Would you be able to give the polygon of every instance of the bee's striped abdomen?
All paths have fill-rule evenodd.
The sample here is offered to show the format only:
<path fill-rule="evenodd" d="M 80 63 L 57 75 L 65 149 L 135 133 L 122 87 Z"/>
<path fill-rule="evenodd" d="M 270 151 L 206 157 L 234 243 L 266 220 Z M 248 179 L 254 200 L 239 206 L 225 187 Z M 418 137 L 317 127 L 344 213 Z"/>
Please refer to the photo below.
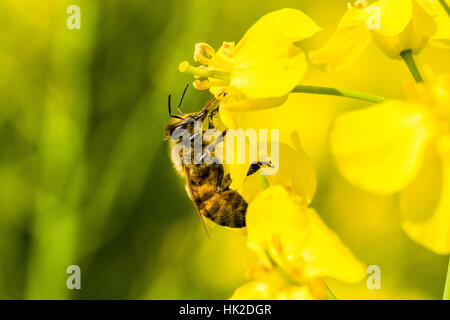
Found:
<path fill-rule="evenodd" d="M 208 200 L 204 202 L 200 212 L 209 219 L 220 225 L 235 228 L 240 228 L 245 227 L 245 217 L 248 204 L 240 194 L 233 190 L 228 190 L 220 193 L 216 193 Z"/>

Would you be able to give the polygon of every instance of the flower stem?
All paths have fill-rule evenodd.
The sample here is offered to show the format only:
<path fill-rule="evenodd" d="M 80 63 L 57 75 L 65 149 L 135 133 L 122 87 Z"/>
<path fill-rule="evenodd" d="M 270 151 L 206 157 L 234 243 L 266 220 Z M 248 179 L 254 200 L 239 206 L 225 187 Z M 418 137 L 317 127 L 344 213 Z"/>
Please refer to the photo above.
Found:
<path fill-rule="evenodd" d="M 376 103 L 382 103 L 385 99 L 384 97 L 378 96 L 372 94 L 351 90 L 341 89 L 326 87 L 312 86 L 304 85 L 300 85 L 296 87 L 290 92 L 295 93 L 305 93 L 318 94 L 340 96 L 350 98 Z"/>
<path fill-rule="evenodd" d="M 259 175 L 258 173 L 260 183 L 263 188 L 263 189 L 267 189 L 269 187 L 269 183 L 266 177 L 266 176 L 263 175 L 259 173 Z"/>
<path fill-rule="evenodd" d="M 449 264 L 446 279 L 445 287 L 444 289 L 443 300 L 450 300 L 450 258 L 449 260 Z"/>
<path fill-rule="evenodd" d="M 413 57 L 411 49 L 401 51 L 400 55 L 405 62 L 407 66 L 414 78 L 417 83 L 422 83 L 423 79 L 418 69 Z"/>
<path fill-rule="evenodd" d="M 326 292 L 329 300 L 338 300 L 337 298 L 327 285 L 325 285 L 326 289 Z"/>
<path fill-rule="evenodd" d="M 445 11 L 446 11 L 450 18 L 450 8 L 448 4 L 447 4 L 445 0 L 439 0 L 439 1 L 443 7 Z"/>

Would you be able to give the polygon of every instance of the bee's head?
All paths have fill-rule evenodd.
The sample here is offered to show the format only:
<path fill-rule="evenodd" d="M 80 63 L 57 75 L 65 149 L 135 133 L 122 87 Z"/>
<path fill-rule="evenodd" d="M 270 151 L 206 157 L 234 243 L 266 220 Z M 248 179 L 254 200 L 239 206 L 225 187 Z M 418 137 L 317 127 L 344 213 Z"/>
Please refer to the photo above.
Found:
<path fill-rule="evenodd" d="M 184 115 L 181 111 L 180 107 L 186 91 L 189 85 L 187 85 L 184 90 L 179 103 L 177 107 L 178 115 L 172 114 L 171 109 L 171 97 L 169 94 L 168 101 L 168 107 L 169 115 L 171 119 L 167 125 L 165 131 L 167 139 L 172 135 L 173 131 L 178 128 L 188 130 L 192 135 L 194 132 L 196 122 L 202 122 L 208 117 L 212 118 L 212 116 L 219 110 L 215 106 L 216 100 L 215 98 L 210 101 L 202 110 L 196 113 L 188 114 Z"/>
<path fill-rule="evenodd" d="M 195 114 L 187 114 L 189 115 L 177 116 L 170 116 L 172 117 L 168 124 L 167 124 L 165 129 L 166 137 L 169 138 L 172 134 L 175 129 L 185 129 L 189 131 L 189 132 L 193 132 L 194 130 L 194 126 L 196 119 Z"/>

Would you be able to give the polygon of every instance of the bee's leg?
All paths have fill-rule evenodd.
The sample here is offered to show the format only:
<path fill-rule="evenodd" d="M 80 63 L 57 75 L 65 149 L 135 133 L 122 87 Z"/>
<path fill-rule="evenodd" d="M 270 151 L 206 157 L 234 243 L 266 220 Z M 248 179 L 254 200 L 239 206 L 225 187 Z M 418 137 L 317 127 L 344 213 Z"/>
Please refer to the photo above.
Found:
<path fill-rule="evenodd" d="M 219 143 L 223 142 L 223 138 L 227 132 L 225 128 L 222 133 L 220 137 L 219 137 L 213 142 L 206 147 L 204 152 L 202 155 L 199 159 L 200 162 L 204 162 L 203 161 L 215 148 Z"/>
<path fill-rule="evenodd" d="M 218 165 L 218 167 L 217 171 L 218 177 L 216 186 L 216 190 L 217 192 L 221 192 L 229 190 L 229 186 L 231 185 L 231 180 L 229 174 L 226 175 L 224 179 L 224 170 L 222 165 Z"/>
<path fill-rule="evenodd" d="M 255 173 L 262 167 L 272 167 L 271 161 L 260 161 L 251 164 L 249 169 L 247 173 L 247 176 L 249 176 Z"/>

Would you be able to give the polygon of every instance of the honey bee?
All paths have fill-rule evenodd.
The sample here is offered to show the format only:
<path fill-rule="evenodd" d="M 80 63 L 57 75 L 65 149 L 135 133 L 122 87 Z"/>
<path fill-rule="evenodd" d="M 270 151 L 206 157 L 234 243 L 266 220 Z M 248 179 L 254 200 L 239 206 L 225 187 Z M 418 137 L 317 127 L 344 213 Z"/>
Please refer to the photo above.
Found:
<path fill-rule="evenodd" d="M 177 152 L 172 152 L 172 161 L 176 169 L 186 180 L 186 185 L 188 193 L 205 228 L 203 217 L 205 217 L 219 225 L 234 228 L 242 228 L 246 226 L 246 222 L 245 218 L 248 205 L 246 201 L 237 191 L 230 189 L 231 181 L 229 173 L 224 174 L 224 168 L 222 164 L 216 162 L 209 164 L 203 161 L 199 163 L 185 163 L 185 161 L 180 161 L 180 157 L 185 157 L 186 155 L 181 155 Z M 189 134 L 190 151 L 194 149 L 194 141 L 197 136 L 205 133 L 205 126 L 202 126 L 201 131 L 195 128 L 196 123 L 207 121 L 207 129 L 217 129 L 214 120 L 214 116 L 218 111 L 218 101 L 212 99 L 200 112 L 188 114 L 183 114 L 180 109 L 181 104 L 188 86 L 186 86 L 177 107 L 178 115 L 172 114 L 169 94 L 169 116 L 172 118 L 166 127 L 166 134 L 167 138 L 170 142 L 170 150 L 173 151 L 174 146 L 180 143 L 180 138 L 173 138 L 172 133 L 177 129 L 185 129 Z M 209 144 L 202 139 L 202 151 L 203 153 L 199 159 L 204 159 L 207 154 L 214 156 L 213 147 L 218 143 L 222 142 L 227 130 L 224 130 L 220 138 Z M 260 162 L 251 164 L 247 176 L 257 172 L 260 166 L 265 164 Z"/>

